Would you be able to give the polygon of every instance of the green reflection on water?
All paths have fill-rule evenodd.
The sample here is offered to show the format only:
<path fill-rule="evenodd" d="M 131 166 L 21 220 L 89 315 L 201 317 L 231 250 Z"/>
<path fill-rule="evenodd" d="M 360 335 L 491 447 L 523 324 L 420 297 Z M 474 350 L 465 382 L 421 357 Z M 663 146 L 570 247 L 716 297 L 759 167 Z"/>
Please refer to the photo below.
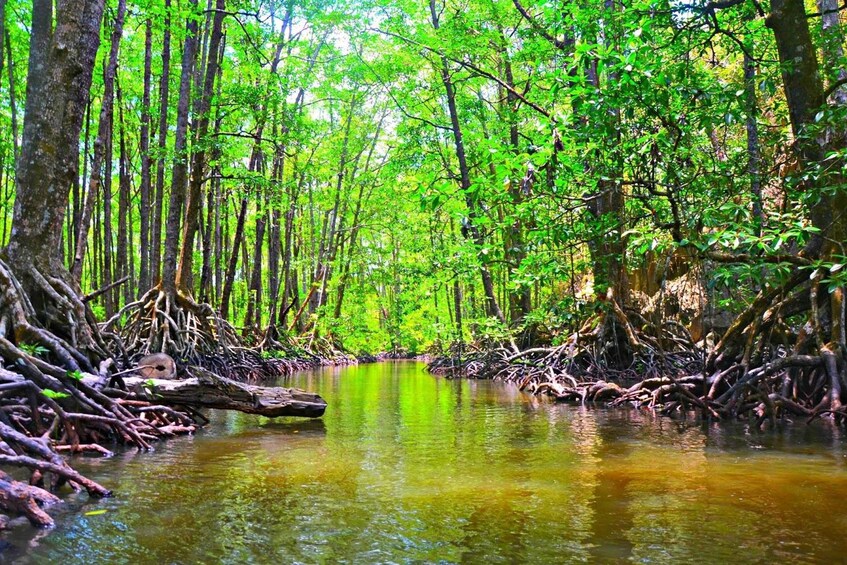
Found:
<path fill-rule="evenodd" d="M 117 492 L 116 498 L 98 502 L 72 496 L 59 512 L 57 529 L 34 533 L 26 524 L 5 535 L 2 560 L 23 562 L 109 563 L 558 562 L 816 562 L 841 560 L 847 547 L 843 498 L 847 491 L 843 442 L 836 429 L 798 425 L 763 434 L 750 434 L 741 425 L 707 428 L 679 423 L 630 410 L 595 410 L 545 403 L 500 383 L 444 380 L 427 375 L 420 364 L 405 362 L 330 369 L 298 375 L 285 383 L 321 393 L 330 405 L 323 420 L 270 419 L 234 413 L 212 412 L 212 426 L 196 437 L 180 438 L 161 444 L 154 453 L 127 452 L 110 459 L 79 459 L 78 467 Z M 97 508 L 108 512 L 87 517 L 84 513 Z"/>

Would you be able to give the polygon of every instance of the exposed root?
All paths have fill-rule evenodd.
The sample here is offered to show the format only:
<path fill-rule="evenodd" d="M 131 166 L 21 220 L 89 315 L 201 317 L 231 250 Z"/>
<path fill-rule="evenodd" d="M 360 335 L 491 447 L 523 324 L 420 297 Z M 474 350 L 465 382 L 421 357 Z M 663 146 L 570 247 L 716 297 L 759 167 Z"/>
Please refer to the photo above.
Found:
<path fill-rule="evenodd" d="M 632 312 L 625 312 L 614 302 L 602 315 L 591 318 L 561 345 L 515 351 L 509 346 L 438 358 L 428 366 L 433 373 L 472 378 L 491 378 L 515 382 L 524 390 L 566 401 L 628 404 L 654 409 L 665 414 L 686 414 L 694 412 L 713 419 L 750 417 L 759 425 L 792 416 L 804 416 L 810 421 L 823 416 L 847 423 L 844 394 L 847 389 L 847 364 L 845 340 L 845 310 L 842 288 L 828 293 L 817 279 L 800 270 L 781 285 L 763 291 L 737 319 L 703 361 L 703 355 L 675 322 L 664 322 L 659 328 Z"/>
<path fill-rule="evenodd" d="M 247 348 L 235 329 L 208 305 L 195 302 L 191 297 L 179 291 L 171 295 L 158 285 L 150 290 L 140 299 L 125 306 L 101 326 L 101 331 L 114 331 L 120 335 L 125 346 L 125 365 L 130 366 L 140 358 L 151 353 L 164 352 L 174 357 L 181 366 L 199 366 L 229 379 L 247 382 L 257 382 L 286 376 L 295 371 L 329 363 L 342 364 L 346 355 L 324 344 L 323 340 L 315 340 L 311 350 L 300 346 L 296 340 L 282 335 L 272 328 L 266 331 L 259 348 Z"/>
<path fill-rule="evenodd" d="M 60 502 L 58 497 L 41 488 L 29 485 L 15 480 L 5 472 L 0 471 L 0 505 L 5 511 L 23 515 L 35 526 L 42 527 L 53 526 L 53 519 L 44 511 L 42 507 Z M 8 523 L 7 517 L 0 525 L 0 529 L 4 529 Z"/>
<path fill-rule="evenodd" d="M 0 260 L 0 441 L 0 465 L 25 469 L 29 474 L 29 486 L 0 473 L 0 506 L 10 512 L 24 514 L 34 525 L 47 526 L 53 523 L 42 507 L 58 501 L 51 493 L 66 485 L 75 490 L 85 489 L 91 497 L 109 496 L 109 490 L 75 471 L 59 453 L 95 452 L 104 456 L 112 453 L 102 444 L 118 442 L 144 449 L 149 448 L 152 440 L 175 433 L 189 433 L 197 427 L 193 415 L 150 403 L 143 410 L 138 406 L 127 406 L 101 392 L 110 379 L 109 370 L 114 366 L 93 316 L 71 284 L 60 276 L 46 276 L 33 266 L 22 267 L 20 276 Z"/>
<path fill-rule="evenodd" d="M 203 356 L 220 355 L 226 357 L 233 348 L 240 347 L 241 343 L 234 328 L 217 314 L 211 306 L 195 302 L 191 297 L 181 292 L 168 293 L 160 285 L 151 289 L 137 301 L 128 304 L 100 326 L 105 331 L 117 329 L 126 345 L 126 353 L 131 358 L 139 357 L 152 353 L 164 352 L 178 359 L 193 360 Z"/>

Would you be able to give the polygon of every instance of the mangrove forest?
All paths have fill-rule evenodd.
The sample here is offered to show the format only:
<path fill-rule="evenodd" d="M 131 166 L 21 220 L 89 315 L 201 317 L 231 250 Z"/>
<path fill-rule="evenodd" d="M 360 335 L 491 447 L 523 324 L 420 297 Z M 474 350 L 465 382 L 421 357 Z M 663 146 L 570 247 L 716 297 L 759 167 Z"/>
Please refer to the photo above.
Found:
<path fill-rule="evenodd" d="M 830 468 L 800 473 L 787 459 L 761 459 L 756 446 L 841 460 L 847 413 L 847 6 L 835 0 L 359 0 L 0 0 L 0 469 L 0 557 L 67 562 L 620 562 L 833 561 L 847 549 L 833 528 L 845 526 L 843 510 L 822 511 L 820 527 L 801 517 L 840 499 L 793 498 L 786 483 L 806 479 L 835 490 L 845 480 Z M 728 459 L 747 461 L 748 496 L 761 510 L 777 498 L 797 512 L 749 518 L 787 533 L 748 538 L 727 526 L 746 511 L 738 506 L 708 514 L 710 495 L 736 497 L 717 484 L 739 484 Z M 660 489 L 666 499 L 654 506 L 643 473 L 673 475 L 668 460 L 699 475 Z M 156 510 L 197 524 L 169 549 L 167 531 L 149 533 Z M 276 492 L 293 514 L 283 516 L 270 499 Z M 772 485 L 768 466 L 792 478 Z M 226 531 L 218 547 L 204 531 Z M 145 468 L 169 486 L 145 480 Z M 628 506 L 617 513 L 608 496 Z"/>

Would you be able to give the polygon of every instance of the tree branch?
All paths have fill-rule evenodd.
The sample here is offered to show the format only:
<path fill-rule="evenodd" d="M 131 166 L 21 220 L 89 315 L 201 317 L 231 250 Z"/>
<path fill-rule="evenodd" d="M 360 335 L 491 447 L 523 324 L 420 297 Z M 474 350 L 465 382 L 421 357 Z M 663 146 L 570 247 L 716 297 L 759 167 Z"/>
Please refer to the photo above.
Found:
<path fill-rule="evenodd" d="M 377 28 L 371 28 L 371 30 L 381 34 L 396 38 L 432 53 L 472 71 L 483 77 L 490 79 L 514 95 L 525 104 L 533 109 L 540 114 L 549 119 L 553 123 L 557 123 L 557 120 L 546 110 L 529 100 L 520 92 L 515 89 L 507 83 L 489 72 L 485 71 L 468 61 L 457 59 L 448 55 L 442 51 L 398 34 Z"/>

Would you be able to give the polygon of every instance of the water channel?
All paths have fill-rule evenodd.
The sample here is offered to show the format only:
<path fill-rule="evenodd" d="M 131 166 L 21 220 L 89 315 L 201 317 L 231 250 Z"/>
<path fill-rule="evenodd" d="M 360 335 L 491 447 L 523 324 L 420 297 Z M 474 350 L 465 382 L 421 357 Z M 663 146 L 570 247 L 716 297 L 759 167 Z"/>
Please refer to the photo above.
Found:
<path fill-rule="evenodd" d="M 676 421 L 633 410 L 595 409 L 554 404 L 521 394 L 514 386 L 486 381 L 453 381 L 431 376 L 415 361 L 327 369 L 295 375 L 284 383 L 320 393 L 330 405 L 322 420 L 269 419 L 236 413 L 210 412 L 211 425 L 198 434 L 161 443 L 153 453 L 122 452 L 111 458 L 79 457 L 74 465 L 116 492 L 116 497 L 99 501 L 73 495 L 55 512 L 57 527 L 40 532 L 23 523 L 0 537 L 0 561 L 18 563 L 333 563 L 337 562 L 600 563 L 708 563 L 841 562 L 847 554 L 847 449 L 839 430 L 825 424 L 809 426 L 800 423 L 761 433 L 741 424 L 707 426 Z"/>

